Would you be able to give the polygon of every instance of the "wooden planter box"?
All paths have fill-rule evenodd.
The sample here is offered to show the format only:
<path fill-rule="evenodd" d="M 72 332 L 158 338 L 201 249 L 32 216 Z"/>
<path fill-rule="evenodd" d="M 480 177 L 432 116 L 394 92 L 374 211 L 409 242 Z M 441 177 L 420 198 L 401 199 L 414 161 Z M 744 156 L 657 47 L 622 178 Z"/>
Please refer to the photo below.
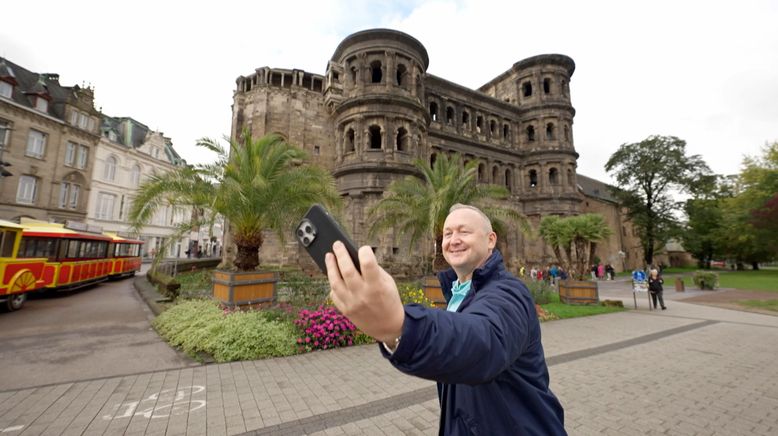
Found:
<path fill-rule="evenodd" d="M 594 281 L 585 281 L 565 280 L 559 282 L 559 292 L 560 300 L 567 304 L 599 304 L 598 283 Z"/>
<path fill-rule="evenodd" d="M 437 277 L 432 276 L 432 277 L 429 276 L 424 278 L 423 283 L 423 290 L 426 297 L 431 300 L 436 308 L 446 309 L 447 305 L 441 289 L 440 283 Z"/>
<path fill-rule="evenodd" d="M 212 277 L 214 298 L 224 304 L 230 306 L 250 305 L 255 306 L 268 306 L 276 300 L 276 287 L 279 277 L 277 272 L 235 272 L 215 270 Z"/>

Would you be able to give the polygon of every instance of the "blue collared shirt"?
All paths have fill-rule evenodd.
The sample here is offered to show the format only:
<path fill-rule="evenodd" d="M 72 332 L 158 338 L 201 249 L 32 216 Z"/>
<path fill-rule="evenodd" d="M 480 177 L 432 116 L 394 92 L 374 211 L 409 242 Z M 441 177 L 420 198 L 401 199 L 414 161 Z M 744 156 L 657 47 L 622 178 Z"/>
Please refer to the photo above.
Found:
<path fill-rule="evenodd" d="M 458 308 L 464 299 L 467 295 L 471 287 L 471 279 L 461 284 L 459 284 L 458 280 L 455 280 L 452 285 L 452 295 L 447 307 L 447 311 L 456 312 Z"/>

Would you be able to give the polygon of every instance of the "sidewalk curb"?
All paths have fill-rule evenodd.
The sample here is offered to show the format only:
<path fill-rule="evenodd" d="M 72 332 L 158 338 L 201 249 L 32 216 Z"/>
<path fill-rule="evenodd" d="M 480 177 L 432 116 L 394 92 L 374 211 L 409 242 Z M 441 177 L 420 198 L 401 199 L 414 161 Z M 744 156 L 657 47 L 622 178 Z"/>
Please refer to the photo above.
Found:
<path fill-rule="evenodd" d="M 164 309 L 161 303 L 162 303 L 168 300 L 159 293 L 155 286 L 148 281 L 145 275 L 143 275 L 134 277 L 133 285 L 139 294 L 147 304 L 156 317 L 165 310 Z"/>

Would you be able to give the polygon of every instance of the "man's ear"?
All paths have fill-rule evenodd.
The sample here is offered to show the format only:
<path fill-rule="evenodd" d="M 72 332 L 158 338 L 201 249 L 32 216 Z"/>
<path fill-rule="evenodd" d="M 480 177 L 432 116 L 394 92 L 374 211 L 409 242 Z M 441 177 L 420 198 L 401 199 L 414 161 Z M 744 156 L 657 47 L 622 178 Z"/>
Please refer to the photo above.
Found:
<path fill-rule="evenodd" d="M 490 250 L 495 248 L 497 239 L 497 236 L 495 232 L 490 232 L 488 235 L 488 247 Z"/>

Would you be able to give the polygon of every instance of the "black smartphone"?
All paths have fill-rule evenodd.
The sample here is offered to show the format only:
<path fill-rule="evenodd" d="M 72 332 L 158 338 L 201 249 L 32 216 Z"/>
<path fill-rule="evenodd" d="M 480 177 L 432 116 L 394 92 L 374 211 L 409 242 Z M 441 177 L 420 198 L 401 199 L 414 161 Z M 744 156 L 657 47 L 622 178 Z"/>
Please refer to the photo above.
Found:
<path fill-rule="evenodd" d="M 321 205 L 315 203 L 307 212 L 296 228 L 295 235 L 298 241 L 307 251 L 325 275 L 327 272 L 325 260 L 326 253 L 331 252 L 333 243 L 340 240 L 345 246 L 357 270 L 361 272 L 356 247 L 332 215 Z"/>

